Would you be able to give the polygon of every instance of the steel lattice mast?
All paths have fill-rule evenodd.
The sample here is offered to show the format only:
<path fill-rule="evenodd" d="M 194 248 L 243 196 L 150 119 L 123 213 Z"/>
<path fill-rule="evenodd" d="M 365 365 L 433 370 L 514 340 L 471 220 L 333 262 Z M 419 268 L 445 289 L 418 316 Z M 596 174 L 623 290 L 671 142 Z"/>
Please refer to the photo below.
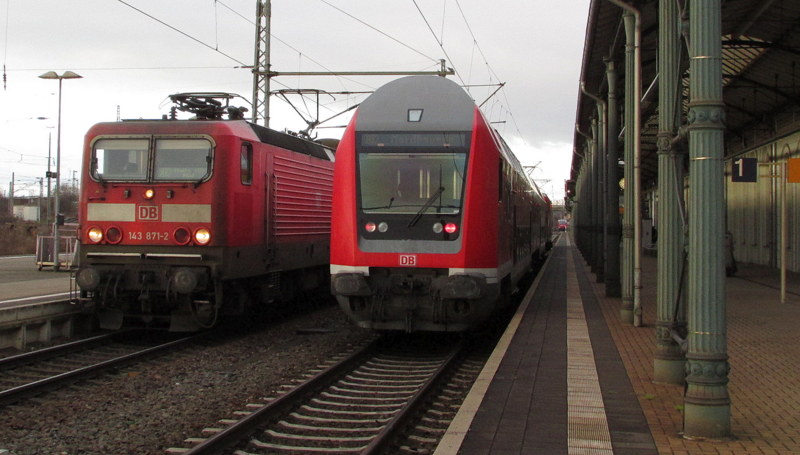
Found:
<path fill-rule="evenodd" d="M 253 68 L 252 123 L 259 123 L 259 119 L 263 119 L 263 126 L 269 127 L 270 57 L 270 36 L 271 0 L 257 0 L 256 21 L 254 63 Z"/>
<path fill-rule="evenodd" d="M 263 120 L 263 126 L 269 127 L 270 119 L 269 113 L 270 81 L 271 77 L 284 76 L 343 76 L 347 75 L 372 76 L 380 76 L 395 75 L 399 76 L 416 75 L 435 75 L 443 77 L 455 74 L 454 69 L 446 67 L 445 60 L 440 60 L 440 70 L 435 71 L 346 71 L 300 72 L 276 72 L 271 70 L 270 55 L 270 42 L 271 0 L 257 0 L 254 60 L 252 71 L 253 75 L 252 114 L 252 122 L 258 124 L 259 120 Z"/>

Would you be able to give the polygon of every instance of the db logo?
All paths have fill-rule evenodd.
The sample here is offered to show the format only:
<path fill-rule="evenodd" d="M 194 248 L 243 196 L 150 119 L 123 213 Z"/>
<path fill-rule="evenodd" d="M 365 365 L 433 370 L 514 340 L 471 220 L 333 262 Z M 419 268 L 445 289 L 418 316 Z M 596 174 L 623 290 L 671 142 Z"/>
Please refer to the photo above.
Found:
<path fill-rule="evenodd" d="M 399 264 L 400 266 L 411 267 L 416 266 L 417 262 L 417 258 L 416 255 L 400 255 L 399 258 Z"/>
<path fill-rule="evenodd" d="M 142 205 L 138 207 L 138 219 L 148 221 L 157 221 L 159 218 L 159 206 L 148 206 Z"/>

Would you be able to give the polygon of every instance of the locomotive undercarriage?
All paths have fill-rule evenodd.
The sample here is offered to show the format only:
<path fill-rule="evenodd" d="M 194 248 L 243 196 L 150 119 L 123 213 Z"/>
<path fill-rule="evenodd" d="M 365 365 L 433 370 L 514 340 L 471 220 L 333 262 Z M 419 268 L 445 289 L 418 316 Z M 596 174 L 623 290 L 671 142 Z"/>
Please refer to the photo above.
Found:
<path fill-rule="evenodd" d="M 500 303 L 501 285 L 487 283 L 483 276 L 471 275 L 448 275 L 447 269 L 384 269 L 372 268 L 368 277 L 354 272 L 334 275 L 332 283 L 332 290 L 340 306 L 358 326 L 377 330 L 457 332 L 475 328 L 488 319 Z"/>
<path fill-rule="evenodd" d="M 327 269 L 323 267 L 271 273 L 238 279 L 223 280 L 214 276 L 214 269 L 207 267 L 185 267 L 106 264 L 80 268 L 76 278 L 81 288 L 81 297 L 85 310 L 96 314 L 101 328 L 115 330 L 123 327 L 144 326 L 150 328 L 164 328 L 176 332 L 191 332 L 214 326 L 220 318 L 237 316 L 266 307 L 273 308 L 279 302 L 291 301 L 305 293 L 313 294 L 312 290 L 319 289 L 328 279 Z"/>
<path fill-rule="evenodd" d="M 279 302 L 290 302 L 327 286 L 329 275 L 326 265 L 328 250 L 322 247 L 292 247 L 286 246 L 272 263 L 264 259 L 270 255 L 262 248 L 234 249 L 205 249 L 202 254 L 194 250 L 149 247 L 145 248 L 127 247 L 124 252 L 88 247 L 82 248 L 80 266 L 76 278 L 85 311 L 97 313 L 101 328 L 114 330 L 123 327 L 142 326 L 173 331 L 190 332 L 213 326 L 222 318 L 240 316 L 249 312 L 262 311 L 266 314 L 277 309 Z M 315 262 L 321 265 L 302 268 L 299 264 Z M 280 269 L 276 263 L 282 264 L 291 270 Z"/>
<path fill-rule="evenodd" d="M 212 278 L 209 267 L 181 267 L 107 264 L 81 268 L 76 278 L 81 289 L 82 300 L 89 305 L 87 309 L 96 313 L 101 328 L 115 330 L 124 326 L 143 325 L 149 327 L 168 327 L 170 331 L 193 331 L 212 326 L 218 317 L 223 294 L 223 287 L 218 279 Z"/>

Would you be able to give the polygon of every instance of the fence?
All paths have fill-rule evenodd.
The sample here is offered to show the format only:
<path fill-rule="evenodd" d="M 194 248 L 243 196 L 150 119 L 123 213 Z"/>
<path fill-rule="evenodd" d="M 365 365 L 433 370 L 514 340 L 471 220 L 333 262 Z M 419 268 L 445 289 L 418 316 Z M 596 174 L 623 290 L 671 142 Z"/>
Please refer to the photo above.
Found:
<path fill-rule="evenodd" d="M 75 233 L 66 233 L 63 235 L 59 235 L 59 259 L 59 269 L 68 270 L 75 264 L 77 257 L 77 239 Z M 37 235 L 36 252 L 36 264 L 40 270 L 45 267 L 54 267 L 56 263 L 54 256 L 55 237 L 52 235 Z"/>

